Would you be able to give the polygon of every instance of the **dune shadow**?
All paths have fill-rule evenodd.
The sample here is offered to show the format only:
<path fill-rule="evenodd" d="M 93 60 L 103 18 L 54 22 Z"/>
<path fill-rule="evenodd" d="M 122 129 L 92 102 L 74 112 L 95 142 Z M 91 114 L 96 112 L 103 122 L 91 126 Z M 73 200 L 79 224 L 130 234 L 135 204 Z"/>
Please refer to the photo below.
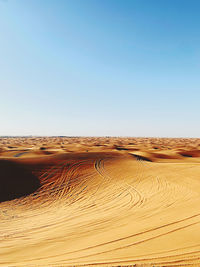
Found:
<path fill-rule="evenodd" d="M 0 202 L 11 200 L 22 197 L 26 196 L 36 191 L 40 186 L 40 182 L 38 178 L 34 175 L 33 176 L 32 172 L 22 165 L 11 161 L 4 160 L 0 160 Z"/>
<path fill-rule="evenodd" d="M 115 149 L 120 151 L 124 151 L 122 150 L 127 151 L 130 149 L 124 147 L 116 146 L 115 145 Z"/>
<path fill-rule="evenodd" d="M 151 159 L 143 156 L 134 154 L 129 154 L 131 155 L 138 160 L 144 161 L 153 162 Z"/>
<path fill-rule="evenodd" d="M 193 155 L 189 153 L 179 153 L 181 156 L 186 157 L 193 157 Z"/>
<path fill-rule="evenodd" d="M 178 154 L 184 157 L 199 157 L 200 155 L 199 151 L 182 151 L 184 152 L 179 152 Z"/>

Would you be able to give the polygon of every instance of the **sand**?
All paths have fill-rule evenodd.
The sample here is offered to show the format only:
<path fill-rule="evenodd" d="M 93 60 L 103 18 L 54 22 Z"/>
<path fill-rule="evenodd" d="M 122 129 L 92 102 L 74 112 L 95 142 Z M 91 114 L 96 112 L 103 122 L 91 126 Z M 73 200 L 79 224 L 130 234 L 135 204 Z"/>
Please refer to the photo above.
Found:
<path fill-rule="evenodd" d="M 199 207 L 200 199 L 200 139 L 119 138 L 100 138 L 33 137 L 29 138 L 0 138 L 0 266 L 104 266 L 200 266 L 200 211 Z"/>

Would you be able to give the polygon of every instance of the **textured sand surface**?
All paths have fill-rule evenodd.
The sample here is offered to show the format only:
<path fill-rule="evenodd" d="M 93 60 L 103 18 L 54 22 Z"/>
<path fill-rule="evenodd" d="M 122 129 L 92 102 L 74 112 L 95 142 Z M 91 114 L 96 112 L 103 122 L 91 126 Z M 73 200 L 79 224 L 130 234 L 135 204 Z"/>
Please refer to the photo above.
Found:
<path fill-rule="evenodd" d="M 47 138 L 0 138 L 0 266 L 91 266 L 101 265 L 112 266 L 200 266 L 200 139 L 164 139 L 142 138 L 65 138 L 57 137 Z"/>

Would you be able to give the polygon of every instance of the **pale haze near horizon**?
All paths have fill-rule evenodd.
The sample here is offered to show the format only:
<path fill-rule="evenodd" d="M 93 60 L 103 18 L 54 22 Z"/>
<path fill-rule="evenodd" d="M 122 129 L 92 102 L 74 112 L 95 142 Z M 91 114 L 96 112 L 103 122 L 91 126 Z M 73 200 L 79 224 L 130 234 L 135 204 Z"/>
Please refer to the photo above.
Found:
<path fill-rule="evenodd" d="M 34 135 L 117 136 L 188 137 L 200 137 L 199 119 L 200 111 L 200 29 L 200 2 L 192 0 L 155 1 L 149 0 L 118 1 L 110 0 L 106 1 L 86 0 L 64 1 L 10 0 L 0 2 L 0 81 L 1 99 L 0 112 L 1 116 L 0 135 Z"/>

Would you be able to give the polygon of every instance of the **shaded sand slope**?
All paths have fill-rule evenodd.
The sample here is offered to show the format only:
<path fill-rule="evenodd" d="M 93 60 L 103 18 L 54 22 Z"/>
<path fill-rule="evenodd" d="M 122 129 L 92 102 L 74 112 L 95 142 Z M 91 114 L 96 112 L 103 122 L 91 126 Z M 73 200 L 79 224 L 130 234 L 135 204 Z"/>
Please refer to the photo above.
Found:
<path fill-rule="evenodd" d="M 40 186 L 40 182 L 37 176 L 33 175 L 34 174 L 23 165 L 9 160 L 0 160 L 0 202 L 6 201 L 18 198 L 29 195 L 30 194 L 37 190 Z"/>
<path fill-rule="evenodd" d="M 121 266 L 125 265 L 148 266 L 200 266 L 200 213 L 199 209 L 200 197 L 200 163 L 197 152 L 194 148 L 176 147 L 174 152 L 165 152 L 166 148 L 157 150 L 153 153 L 152 148 L 133 150 L 115 150 L 104 152 L 97 152 L 67 153 L 59 152 L 31 157 L 19 157 L 5 158 L 0 161 L 0 183 L 5 178 L 12 183 L 15 176 L 19 188 L 23 186 L 23 195 L 17 195 L 11 190 L 8 195 L 13 198 L 2 199 L 0 205 L 0 266 L 86 266 L 90 265 Z M 197 153 L 189 157 L 178 154 L 184 150 Z M 160 153 L 162 157 L 154 155 Z M 31 188 L 27 187 L 27 183 Z"/>

